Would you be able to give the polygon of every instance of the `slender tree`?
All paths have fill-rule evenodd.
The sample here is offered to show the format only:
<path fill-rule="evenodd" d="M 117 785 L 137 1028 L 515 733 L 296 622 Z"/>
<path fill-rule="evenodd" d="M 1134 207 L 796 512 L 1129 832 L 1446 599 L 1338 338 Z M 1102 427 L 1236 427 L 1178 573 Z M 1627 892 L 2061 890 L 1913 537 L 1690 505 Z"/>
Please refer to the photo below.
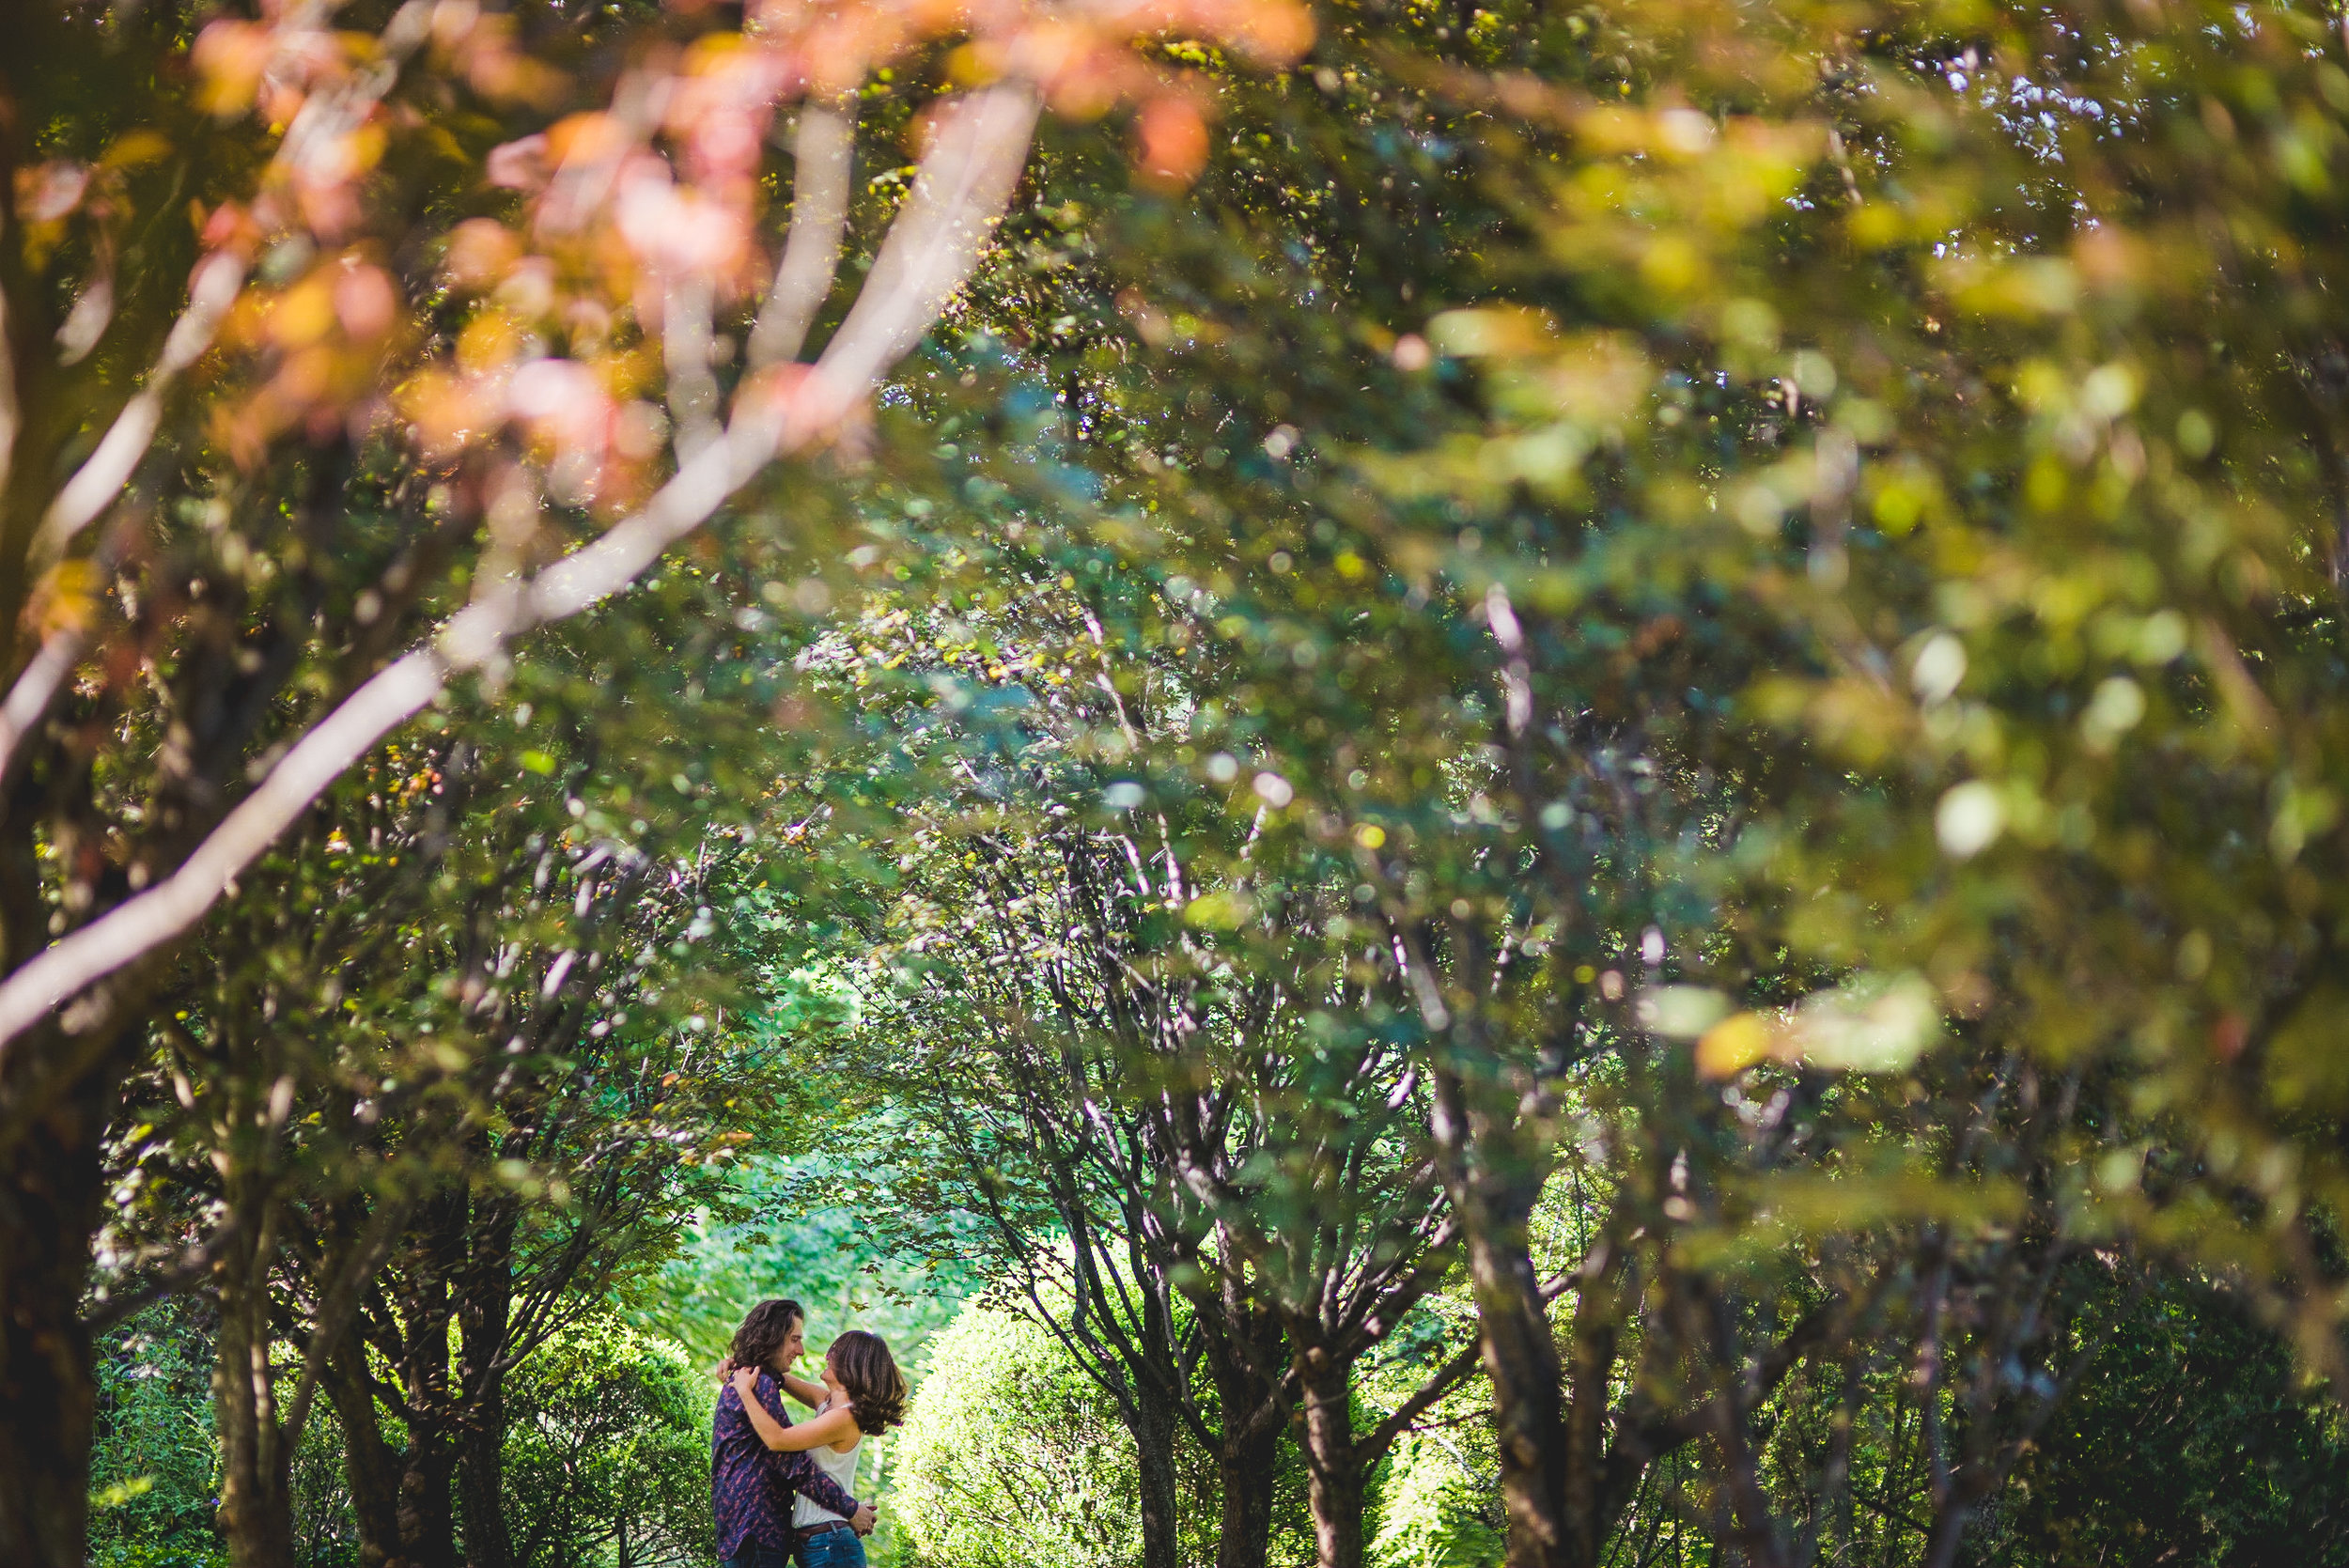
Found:
<path fill-rule="evenodd" d="M 192 1230 L 186 1253 L 208 1265 L 223 1315 L 219 1426 L 229 1464 L 223 1518 L 239 1562 L 288 1561 L 286 1464 L 321 1389 L 341 1415 L 361 1546 L 372 1561 L 451 1562 L 459 1521 L 472 1562 L 510 1561 L 501 1529 L 506 1377 L 625 1272 L 647 1268 L 707 1194 L 703 1165 L 763 1126 L 779 1060 L 731 1022 L 757 965 L 754 949 L 720 939 L 716 912 L 758 857 L 698 814 L 630 799 L 630 808 L 665 818 L 661 834 L 588 815 L 585 801 L 645 784 L 616 730 L 595 745 L 575 733 L 559 765 L 541 723 L 487 757 L 480 738 L 395 753 L 334 797 L 334 807 L 215 924 L 142 1086 L 183 1097 L 182 1108 L 133 1097 L 122 1174 L 166 1199 L 148 1226 Z M 293 1406 L 279 1416 L 272 1349 L 285 1341 L 303 1351 Z M 559 671 L 531 673 L 549 701 L 561 693 Z M 188 1162 L 169 1188 L 156 1180 L 172 1153 Z M 405 1436 L 384 1441 L 378 1399 Z M 217 1200 L 210 1219 L 188 1214 L 205 1196 Z M 156 1283 L 186 1282 L 181 1264 Z"/>

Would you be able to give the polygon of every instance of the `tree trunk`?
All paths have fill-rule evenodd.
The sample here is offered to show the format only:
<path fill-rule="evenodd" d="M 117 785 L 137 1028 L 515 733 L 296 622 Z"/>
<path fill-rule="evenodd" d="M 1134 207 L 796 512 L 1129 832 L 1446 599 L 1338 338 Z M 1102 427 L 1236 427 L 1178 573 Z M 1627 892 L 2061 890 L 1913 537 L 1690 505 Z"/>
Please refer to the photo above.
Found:
<path fill-rule="evenodd" d="M 1567 1467 L 1561 1363 L 1521 1227 L 1503 1227 L 1497 1237 L 1470 1220 L 1468 1254 L 1473 1296 L 1479 1314 L 1484 1363 L 1493 1389 L 1502 1497 L 1508 1523 L 1508 1560 L 1513 1568 L 1585 1568 L 1596 1560 L 1578 1552 L 1565 1504 Z"/>
<path fill-rule="evenodd" d="M 1226 1438 L 1218 1456 L 1221 1498 L 1216 1568 L 1264 1568 L 1268 1559 L 1274 1491 L 1273 1486 L 1280 1430 L 1277 1423 L 1259 1433 Z"/>
<path fill-rule="evenodd" d="M 215 1405 L 220 1445 L 221 1480 L 216 1517 L 234 1568 L 291 1568 L 293 1553 L 288 1459 L 280 1437 L 273 1399 L 257 1386 L 269 1377 L 267 1337 L 255 1340 L 240 1328 L 228 1327 L 225 1314 L 215 1377 Z"/>
<path fill-rule="evenodd" d="M 456 1314 L 450 1285 L 464 1250 L 465 1195 L 443 1192 L 419 1204 L 408 1218 L 395 1266 L 371 1290 L 372 1303 L 361 1315 L 362 1328 L 338 1346 L 330 1366 L 329 1389 L 346 1430 L 346 1468 L 360 1532 L 362 1568 L 458 1568 L 459 1560 L 453 1492 L 466 1438 L 462 1384 L 452 1378 L 451 1329 Z M 382 1436 L 378 1403 L 400 1424 L 403 1441 L 396 1447 Z M 370 1349 L 388 1378 L 370 1371 Z M 489 1514 L 502 1530 L 503 1514 L 492 1507 Z"/>
<path fill-rule="evenodd" d="M 1177 1568 L 1179 1558 L 1178 1486 L 1175 1461 L 1177 1413 L 1165 1391 L 1144 1386 L 1136 1388 L 1135 1404 L 1138 1417 L 1134 1432 L 1139 1460 L 1140 1511 L 1143 1539 L 1143 1568 Z"/>
<path fill-rule="evenodd" d="M 400 1470 L 397 1508 L 399 1539 L 408 1568 L 459 1568 L 452 1504 L 453 1456 L 447 1433 L 428 1425 L 420 1430 L 412 1426 Z"/>
<path fill-rule="evenodd" d="M 217 1509 L 218 1522 L 235 1568 L 293 1568 L 289 1458 L 276 1406 L 269 1292 L 269 1268 L 274 1246 L 274 1204 L 249 1195 L 238 1207 L 253 1221 L 237 1232 L 215 1269 L 221 1307 L 212 1385 L 222 1475 Z"/>
<path fill-rule="evenodd" d="M 510 1329 L 513 1288 L 511 1250 L 517 1214 L 511 1202 L 497 1200 L 498 1207 L 473 1235 L 474 1246 L 460 1275 L 456 1304 L 460 1336 L 459 1382 L 462 1405 L 457 1460 L 466 1560 L 471 1568 L 512 1568 L 514 1556 L 504 1513 L 502 1455 L 506 1423 L 503 1386 Z"/>
<path fill-rule="evenodd" d="M 1528 1222 L 1548 1169 L 1547 1152 L 1523 1147 L 1515 1098 L 1502 1088 L 1490 1108 L 1470 1105 L 1467 1086 L 1452 1072 L 1435 1074 L 1437 1113 L 1433 1126 L 1446 1193 L 1460 1222 L 1479 1323 L 1483 1360 L 1492 1388 L 1509 1568 L 1591 1568 L 1596 1559 L 1579 1552 L 1567 1508 L 1568 1447 L 1560 1358 L 1530 1250 Z"/>
<path fill-rule="evenodd" d="M 470 1406 L 456 1455 L 466 1560 L 470 1568 L 511 1568 L 514 1559 L 504 1513 L 502 1448 L 506 1425 L 501 1374 L 488 1391 Z"/>
<path fill-rule="evenodd" d="M 1196 1298 L 1218 1318 L 1206 1339 L 1206 1358 L 1217 1391 L 1222 1429 L 1217 1452 L 1221 1512 L 1215 1568 L 1263 1568 L 1268 1559 L 1279 1438 L 1290 1413 L 1276 1374 L 1286 1362 L 1281 1329 L 1268 1314 L 1248 1301 L 1240 1280 L 1227 1270 L 1218 1292 Z"/>
<path fill-rule="evenodd" d="M 1299 1356 L 1310 1501 L 1315 1529 L 1317 1568 L 1361 1568 L 1363 1557 L 1364 1507 L 1362 1464 L 1352 1423 L 1350 1366 L 1315 1345 Z"/>
<path fill-rule="evenodd" d="M 96 1406 L 89 1342 L 78 1312 L 91 1265 L 90 1241 L 99 1217 L 101 1136 L 113 1079 L 95 1072 L 16 1132 L 0 1150 L 0 1562 L 14 1568 L 80 1568 L 85 1560 L 89 1455 Z M 54 1043 L 45 1032 L 19 1039 L 8 1049 L 11 1082 L 0 1086 L 0 1116 L 15 1114 L 25 1063 Z"/>
<path fill-rule="evenodd" d="M 403 1328 L 399 1371 L 403 1400 L 400 1415 L 408 1436 L 401 1464 L 397 1507 L 400 1545 L 411 1568 L 458 1568 L 453 1498 L 457 1403 L 451 1385 L 450 1330 L 453 1315 L 450 1282 L 461 1256 L 466 1210 L 463 1193 L 443 1193 L 423 1205 L 412 1232 L 397 1305 Z"/>
<path fill-rule="evenodd" d="M 345 1470 L 360 1540 L 359 1568 L 407 1568 L 399 1533 L 398 1500 L 400 1467 L 397 1456 L 382 1436 L 374 1395 L 365 1374 L 366 1346 L 355 1336 L 334 1354 L 326 1370 L 327 1389 L 344 1430 Z"/>
<path fill-rule="evenodd" d="M 1610 1418 L 1620 1338 L 1619 1281 L 1603 1270 L 1586 1271 L 1577 1299 L 1571 1341 L 1571 1400 L 1563 1415 L 1565 1434 L 1564 1476 L 1565 1530 L 1570 1561 L 1597 1564 L 1608 1536 L 1644 1475 L 1646 1461 L 1622 1444 L 1609 1451 Z"/>

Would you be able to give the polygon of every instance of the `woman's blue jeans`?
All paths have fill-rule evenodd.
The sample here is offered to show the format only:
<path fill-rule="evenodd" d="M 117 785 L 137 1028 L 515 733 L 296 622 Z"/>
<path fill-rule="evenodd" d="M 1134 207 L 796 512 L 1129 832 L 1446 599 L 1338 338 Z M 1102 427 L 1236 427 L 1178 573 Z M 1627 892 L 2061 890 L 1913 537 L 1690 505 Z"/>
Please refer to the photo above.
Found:
<path fill-rule="evenodd" d="M 836 1529 L 802 1540 L 795 1549 L 794 1557 L 799 1568 L 866 1568 L 866 1560 L 863 1542 L 851 1529 Z"/>

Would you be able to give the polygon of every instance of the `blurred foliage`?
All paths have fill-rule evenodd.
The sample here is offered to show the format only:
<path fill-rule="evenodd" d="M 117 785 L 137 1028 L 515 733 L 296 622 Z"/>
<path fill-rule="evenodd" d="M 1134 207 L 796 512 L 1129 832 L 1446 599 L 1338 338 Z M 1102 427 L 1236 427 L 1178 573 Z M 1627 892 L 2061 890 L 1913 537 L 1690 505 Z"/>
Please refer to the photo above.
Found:
<path fill-rule="evenodd" d="M 828 1189 L 849 1190 L 834 1156 L 823 1151 L 846 1141 L 840 1122 L 826 1109 L 804 1110 L 786 1141 L 817 1151 L 795 1158 L 762 1151 L 733 1167 L 723 1194 L 688 1225 L 675 1256 L 622 1290 L 629 1318 L 685 1346 L 699 1365 L 714 1368 L 726 1356 L 735 1328 L 751 1306 L 769 1297 L 788 1296 L 807 1307 L 809 1356 L 817 1359 L 832 1336 L 850 1327 L 880 1334 L 910 1379 L 919 1379 L 926 1346 L 985 1281 L 968 1259 L 955 1256 L 916 1260 L 893 1252 L 871 1234 L 871 1218 L 849 1203 L 817 1207 Z"/>
<path fill-rule="evenodd" d="M 648 1565 L 707 1562 L 715 1550 L 708 1491 L 709 1382 L 681 1347 L 637 1333 L 606 1315 L 586 1318 L 562 1330 L 526 1362 L 507 1389 L 504 1506 L 518 1561 L 527 1568 L 580 1568 L 609 1561 Z"/>
<path fill-rule="evenodd" d="M 2220 1565 L 2349 1562 L 2349 1434 L 2338 1405 L 2312 1393 L 2273 1335 L 2245 1319 L 2240 1304 L 2199 1282 L 2179 1281 L 2137 1298 L 2101 1301 L 2094 1315 L 2112 1317 L 2108 1340 L 2068 1405 L 2016 1471 L 2013 1486 L 1985 1525 L 1968 1560 L 2002 1567 L 2051 1562 L 2176 1560 Z"/>
<path fill-rule="evenodd" d="M 894 1438 L 893 1504 L 907 1541 L 901 1561 L 931 1568 L 1000 1568 L 1044 1560 L 1111 1568 L 1139 1560 L 1141 1547 L 1134 1444 L 1112 1403 L 1044 1327 L 1014 1311 L 974 1300 L 933 1342 L 905 1430 Z M 1212 1555 L 1212 1467 L 1194 1443 L 1181 1451 L 1186 1561 Z"/>
<path fill-rule="evenodd" d="M 1334 6 L 1297 70 L 1256 76 L 1176 46 L 1214 127 L 1195 184 L 1143 180 L 1101 126 L 1055 125 L 985 271 L 843 465 L 835 551 L 783 549 L 757 514 L 563 651 L 506 672 L 506 706 L 432 721 L 526 780 L 433 899 L 491 887 L 524 816 L 570 846 L 734 846 L 707 926 L 646 981 L 729 1010 L 724 1057 L 637 1128 L 743 1157 L 678 1185 L 616 1284 L 630 1316 L 710 1358 L 749 1300 L 796 1294 L 827 1330 L 861 1319 L 910 1351 L 944 1320 L 890 1475 L 909 1561 L 1143 1560 L 1143 1441 L 1174 1456 L 1175 1561 L 1718 1565 L 2339 1560 L 2342 1547 L 2344 1088 L 2349 505 L 2349 280 L 2340 276 L 2349 89 L 2337 15 L 2298 5 L 1545 6 Z M 1309 1379 L 1357 1439 L 1404 1407 L 1475 1324 L 1486 1375 L 1412 1411 L 1392 1454 L 1302 1514 L 1296 1413 Z M 1283 1464 L 1277 1525 L 1211 1524 L 1233 1474 L 1237 1345 Z M 367 1020 L 429 1013 L 437 1061 L 463 978 L 380 973 Z M 553 1159 L 506 1169 L 454 1156 L 467 1191 L 527 1190 L 560 1234 Z M 247 897 L 283 926 L 366 893 L 301 873 Z M 489 1031 L 444 1068 L 489 1127 L 509 1108 Z M 648 1072 L 680 1046 L 665 1013 L 612 1048 Z M 542 960 L 568 942 L 559 896 L 523 924 Z M 191 1134 L 177 1156 L 195 1192 L 219 1138 Z M 1425 1259 L 1410 1292 L 1346 1292 Z"/>
<path fill-rule="evenodd" d="M 98 1363 L 101 1404 L 92 1466 L 91 1561 L 98 1568 L 208 1568 L 221 1560 L 211 1520 L 216 1464 L 210 1390 L 212 1360 L 210 1337 L 201 1303 L 181 1297 L 157 1303 L 131 1316 L 102 1340 Z"/>
<path fill-rule="evenodd" d="M 1076 747 L 1105 808 L 1178 815 L 1220 785 L 1257 864 L 1350 860 L 1369 925 L 1425 978 L 1408 1021 L 1465 1110 L 1457 1210 L 1517 1280 L 1478 1301 L 1490 1332 L 1527 1307 L 1532 1197 L 1559 1160 L 1617 1216 L 1583 1246 L 1629 1272 L 1583 1278 L 1556 1352 L 1531 1331 L 1501 1393 L 1528 1399 L 1590 1352 L 1635 1376 L 1634 1402 L 1734 1397 L 1723 1452 L 1616 1451 L 1657 1485 L 1634 1523 L 1723 1552 L 1951 1557 L 2112 1330 L 2099 1302 L 2170 1267 L 2228 1281 L 2338 1378 L 2340 1149 L 2327 1094 L 2338 790 L 2340 338 L 2331 259 L 2343 78 L 2329 19 L 2295 7 L 1885 11 L 1686 5 L 1633 10 L 1498 8 L 1462 40 L 1437 11 L 1333 15 L 1309 70 L 1222 96 L 1231 149 L 1188 199 L 1035 208 L 957 377 L 918 385 L 955 439 L 939 489 L 990 508 L 955 617 L 978 643 L 953 701 L 975 706 L 1006 601 L 1056 568 L 1126 660 L 1097 678 L 1181 720 L 1143 746 L 1102 724 Z M 1824 1414 L 1854 1388 L 1882 1437 L 1803 1450 L 1737 1379 L 1793 1352 L 1783 1400 Z M 1892 1541 L 1839 1537 L 1840 1492 L 1879 1481 L 1903 1491 Z M 1812 1312 L 1855 1310 L 1819 1343 Z"/>

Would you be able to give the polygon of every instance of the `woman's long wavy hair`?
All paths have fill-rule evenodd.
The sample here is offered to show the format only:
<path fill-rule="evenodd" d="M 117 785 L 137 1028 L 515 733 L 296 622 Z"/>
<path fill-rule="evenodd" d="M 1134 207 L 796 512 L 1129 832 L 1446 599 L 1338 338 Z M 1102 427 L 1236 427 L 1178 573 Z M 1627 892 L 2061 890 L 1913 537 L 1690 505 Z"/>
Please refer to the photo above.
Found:
<path fill-rule="evenodd" d="M 868 1330 L 851 1329 L 839 1334 L 827 1352 L 827 1362 L 848 1394 L 853 1417 L 861 1435 L 877 1436 L 902 1422 L 909 1389 L 885 1342 Z"/>

